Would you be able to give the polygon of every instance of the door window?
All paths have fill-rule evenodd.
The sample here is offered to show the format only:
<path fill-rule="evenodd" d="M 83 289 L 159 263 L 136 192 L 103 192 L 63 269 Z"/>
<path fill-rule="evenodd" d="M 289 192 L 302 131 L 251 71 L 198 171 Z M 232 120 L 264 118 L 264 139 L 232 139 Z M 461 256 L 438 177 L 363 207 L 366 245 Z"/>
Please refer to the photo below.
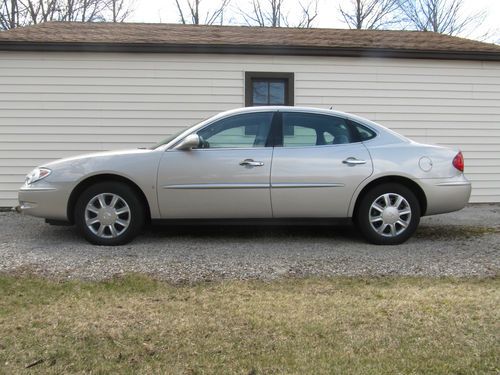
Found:
<path fill-rule="evenodd" d="M 252 113 L 237 115 L 220 120 L 202 129 L 197 133 L 200 137 L 201 142 L 199 148 L 242 148 L 265 147 L 267 142 L 272 122 L 273 112 L 260 112 L 256 113 Z"/>
<path fill-rule="evenodd" d="M 341 118 L 327 115 L 293 112 L 283 113 L 283 147 L 302 147 L 326 145 L 344 144 L 353 142 L 355 138 L 352 134 L 352 130 L 346 120 Z"/>

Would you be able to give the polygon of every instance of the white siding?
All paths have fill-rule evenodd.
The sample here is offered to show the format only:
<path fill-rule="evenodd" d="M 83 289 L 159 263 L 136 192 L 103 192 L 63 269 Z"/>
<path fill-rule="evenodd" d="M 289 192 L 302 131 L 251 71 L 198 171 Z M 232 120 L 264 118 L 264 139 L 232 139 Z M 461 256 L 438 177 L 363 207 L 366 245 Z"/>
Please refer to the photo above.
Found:
<path fill-rule="evenodd" d="M 244 71 L 295 72 L 295 105 L 327 107 L 358 114 L 379 122 L 418 141 L 440 144 L 463 149 L 466 159 L 466 173 L 473 182 L 472 202 L 500 202 L 500 63 L 494 62 L 322 57 L 153 54 L 84 53 L 30 53 L 0 52 L 0 207 L 16 204 L 16 192 L 27 172 L 35 166 L 54 159 L 87 152 L 149 145 L 184 127 L 223 110 L 244 106 Z"/>

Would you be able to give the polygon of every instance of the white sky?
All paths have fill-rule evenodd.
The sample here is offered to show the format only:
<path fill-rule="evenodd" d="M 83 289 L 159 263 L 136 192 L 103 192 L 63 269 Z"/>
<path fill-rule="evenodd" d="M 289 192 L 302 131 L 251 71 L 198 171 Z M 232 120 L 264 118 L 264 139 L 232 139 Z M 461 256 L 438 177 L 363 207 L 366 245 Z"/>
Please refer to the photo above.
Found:
<path fill-rule="evenodd" d="M 143 22 L 162 22 L 175 23 L 179 21 L 179 17 L 176 9 L 175 0 L 131 0 L 134 4 L 134 14 L 128 21 Z M 479 11 L 486 10 L 488 15 L 482 27 L 471 31 L 466 37 L 475 38 L 483 34 L 489 30 L 494 30 L 493 35 L 487 40 L 491 41 L 500 42 L 500 0 L 463 0 L 465 12 L 471 13 L 475 13 Z M 314 24 L 315 27 L 336 28 L 343 28 L 347 26 L 342 22 L 338 10 L 340 4 L 348 4 L 350 0 L 319 0 L 319 14 L 317 20 Z M 244 9 L 248 6 L 250 0 L 232 0 L 229 11 L 226 14 L 226 18 L 237 12 L 237 8 Z M 220 0 L 202 0 L 201 4 L 202 10 L 210 7 L 211 4 L 218 4 Z M 295 4 L 299 0 L 286 0 L 290 5 Z M 307 0 L 303 0 L 303 3 L 307 3 Z"/>

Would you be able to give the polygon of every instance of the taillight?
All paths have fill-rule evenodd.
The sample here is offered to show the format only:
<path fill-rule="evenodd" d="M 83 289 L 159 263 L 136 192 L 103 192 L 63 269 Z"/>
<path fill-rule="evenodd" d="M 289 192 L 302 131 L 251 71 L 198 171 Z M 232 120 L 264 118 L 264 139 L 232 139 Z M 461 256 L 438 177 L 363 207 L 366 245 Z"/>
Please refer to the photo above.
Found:
<path fill-rule="evenodd" d="M 454 167 L 458 170 L 462 172 L 464 171 L 464 160 L 462 152 L 460 151 L 454 158 L 452 163 Z"/>

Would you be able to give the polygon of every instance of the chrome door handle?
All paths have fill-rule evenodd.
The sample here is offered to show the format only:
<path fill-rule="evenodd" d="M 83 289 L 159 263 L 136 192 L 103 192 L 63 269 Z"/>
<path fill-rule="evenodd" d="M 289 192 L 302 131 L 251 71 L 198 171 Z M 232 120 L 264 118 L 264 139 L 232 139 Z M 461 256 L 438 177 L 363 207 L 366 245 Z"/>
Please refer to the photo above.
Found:
<path fill-rule="evenodd" d="M 253 167 L 263 166 L 264 164 L 263 162 L 259 161 L 255 161 L 252 159 L 246 159 L 242 161 L 238 164 L 242 166 Z"/>
<path fill-rule="evenodd" d="M 346 159 L 341 162 L 348 165 L 354 165 L 365 164 L 366 162 L 366 160 L 363 160 L 357 159 L 353 157 L 350 157 Z"/>

